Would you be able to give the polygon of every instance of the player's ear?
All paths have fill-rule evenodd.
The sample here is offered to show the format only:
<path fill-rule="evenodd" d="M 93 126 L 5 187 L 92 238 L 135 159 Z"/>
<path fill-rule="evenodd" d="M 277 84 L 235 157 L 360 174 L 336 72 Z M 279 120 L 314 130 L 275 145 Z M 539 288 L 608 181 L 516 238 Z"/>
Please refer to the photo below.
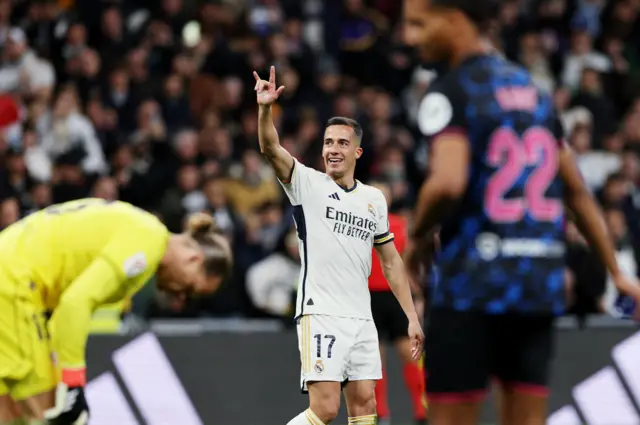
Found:
<path fill-rule="evenodd" d="M 358 146 L 356 149 L 356 159 L 359 159 L 362 155 L 363 151 L 362 147 Z"/>

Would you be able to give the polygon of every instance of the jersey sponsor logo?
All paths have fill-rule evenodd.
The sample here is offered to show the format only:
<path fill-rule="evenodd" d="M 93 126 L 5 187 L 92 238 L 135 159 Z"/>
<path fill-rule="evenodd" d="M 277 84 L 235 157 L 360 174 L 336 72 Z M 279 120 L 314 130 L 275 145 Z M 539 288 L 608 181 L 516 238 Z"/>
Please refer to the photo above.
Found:
<path fill-rule="evenodd" d="M 168 423 L 186 425 L 204 425 L 157 339 L 152 333 L 146 333 L 117 350 L 111 355 L 123 385 L 119 385 L 114 372 L 105 372 L 88 383 L 86 389 L 87 402 L 91 408 L 91 425 L 163 425 Z M 141 421 L 136 418 L 134 409 L 138 410 Z M 129 394 L 131 401 L 128 401 L 125 391 Z"/>
<path fill-rule="evenodd" d="M 128 278 L 132 278 L 137 276 L 141 274 L 146 270 L 147 266 L 147 260 L 145 255 L 143 252 L 139 252 L 134 254 L 125 260 L 123 264 L 123 269 L 125 274 Z"/>
<path fill-rule="evenodd" d="M 333 222 L 333 232 L 362 240 L 366 240 L 370 239 L 373 232 L 375 232 L 377 225 L 375 221 L 361 217 L 350 212 L 341 211 L 331 206 L 326 207 L 325 217 Z"/>
<path fill-rule="evenodd" d="M 475 240 L 476 249 L 481 259 L 485 261 L 490 261 L 499 256 L 506 258 L 520 257 L 539 258 L 553 258 L 564 257 L 566 248 L 564 242 L 560 241 L 547 241 L 539 239 L 525 238 L 502 238 L 495 234 L 486 232 L 478 235 Z"/>
<path fill-rule="evenodd" d="M 444 94 L 438 93 L 430 93 L 421 102 L 418 113 L 418 124 L 422 133 L 427 136 L 431 136 L 441 131 L 447 127 L 453 118 L 453 108 L 450 101 Z"/>
<path fill-rule="evenodd" d="M 615 346 L 612 351 L 612 355 L 614 366 L 608 365 L 599 370 L 573 388 L 572 393 L 574 401 L 573 405 L 566 405 L 551 414 L 547 421 L 547 425 L 592 425 L 609 424 L 630 425 L 640 423 L 640 416 L 637 409 L 640 403 L 640 364 L 637 360 L 640 355 L 640 331 Z"/>

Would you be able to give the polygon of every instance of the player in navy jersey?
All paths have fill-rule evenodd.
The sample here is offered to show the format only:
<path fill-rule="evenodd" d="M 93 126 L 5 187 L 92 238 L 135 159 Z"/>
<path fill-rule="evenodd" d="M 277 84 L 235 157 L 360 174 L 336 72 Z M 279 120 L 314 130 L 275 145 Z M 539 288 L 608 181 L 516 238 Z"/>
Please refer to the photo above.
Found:
<path fill-rule="evenodd" d="M 417 122 L 429 145 L 429 177 L 420 190 L 416 210 L 412 246 L 424 246 L 428 234 L 440 224 L 440 249 L 435 262 L 436 268 L 426 341 L 426 367 L 430 425 L 476 425 L 481 403 L 491 375 L 501 383 L 501 422 L 505 425 L 544 425 L 546 413 L 546 391 L 554 343 L 554 318 L 563 313 L 565 206 L 574 213 L 576 224 L 607 267 L 619 290 L 640 301 L 640 286 L 619 271 L 600 210 L 582 180 L 569 148 L 564 144 L 562 129 L 549 97 L 536 89 L 527 70 L 487 51 L 481 32 L 497 12 L 497 0 L 405 0 L 405 41 L 416 48 L 425 61 L 443 61 L 448 67 L 431 85 L 420 106 Z"/>

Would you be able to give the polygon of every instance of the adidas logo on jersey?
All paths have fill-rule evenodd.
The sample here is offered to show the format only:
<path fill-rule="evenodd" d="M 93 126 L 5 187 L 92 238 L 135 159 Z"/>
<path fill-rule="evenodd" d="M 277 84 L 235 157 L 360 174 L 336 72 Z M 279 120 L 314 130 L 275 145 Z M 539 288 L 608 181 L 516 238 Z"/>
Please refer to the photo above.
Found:
<path fill-rule="evenodd" d="M 305 304 L 308 306 L 314 306 L 315 303 L 314 303 L 312 299 L 309 299 L 307 303 Z"/>
<path fill-rule="evenodd" d="M 329 198 L 331 198 L 339 201 L 340 199 L 337 193 L 332 193 L 334 194 L 329 195 Z"/>
<path fill-rule="evenodd" d="M 116 372 L 104 372 L 87 384 L 85 392 L 91 411 L 91 424 L 100 425 L 108 424 L 129 425 L 163 425 L 167 424 L 194 425 L 204 425 L 201 420 L 158 340 L 152 333 L 145 333 L 112 353 L 112 358 Z M 134 414 L 134 409 L 138 411 L 138 415 Z M 121 384 L 116 376 L 121 377 Z"/>
<path fill-rule="evenodd" d="M 615 346 L 611 353 L 614 365 L 607 365 L 574 387 L 572 391 L 574 403 L 560 408 L 548 418 L 547 425 L 559 425 L 636 424 L 640 423 L 640 416 L 636 407 L 640 405 L 640 382 L 638 378 L 640 374 L 640 364 L 637 360 L 640 355 L 640 331 Z"/>

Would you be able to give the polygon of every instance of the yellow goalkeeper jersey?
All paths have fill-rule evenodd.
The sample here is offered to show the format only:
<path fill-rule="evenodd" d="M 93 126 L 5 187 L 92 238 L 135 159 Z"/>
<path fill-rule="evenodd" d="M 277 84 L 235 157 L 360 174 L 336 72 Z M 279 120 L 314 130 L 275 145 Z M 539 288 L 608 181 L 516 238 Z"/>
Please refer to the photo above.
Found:
<path fill-rule="evenodd" d="M 98 199 L 84 199 L 52 206 L 29 216 L 0 232 L 0 274 L 10 278 L 0 282 L 0 295 L 16 296 L 34 303 L 37 309 L 53 311 L 50 326 L 54 349 L 62 368 L 83 367 L 86 342 L 89 334 L 92 314 L 98 307 L 128 299 L 142 287 L 156 271 L 165 252 L 170 234 L 166 227 L 153 215 L 126 203 L 105 201 Z"/>

